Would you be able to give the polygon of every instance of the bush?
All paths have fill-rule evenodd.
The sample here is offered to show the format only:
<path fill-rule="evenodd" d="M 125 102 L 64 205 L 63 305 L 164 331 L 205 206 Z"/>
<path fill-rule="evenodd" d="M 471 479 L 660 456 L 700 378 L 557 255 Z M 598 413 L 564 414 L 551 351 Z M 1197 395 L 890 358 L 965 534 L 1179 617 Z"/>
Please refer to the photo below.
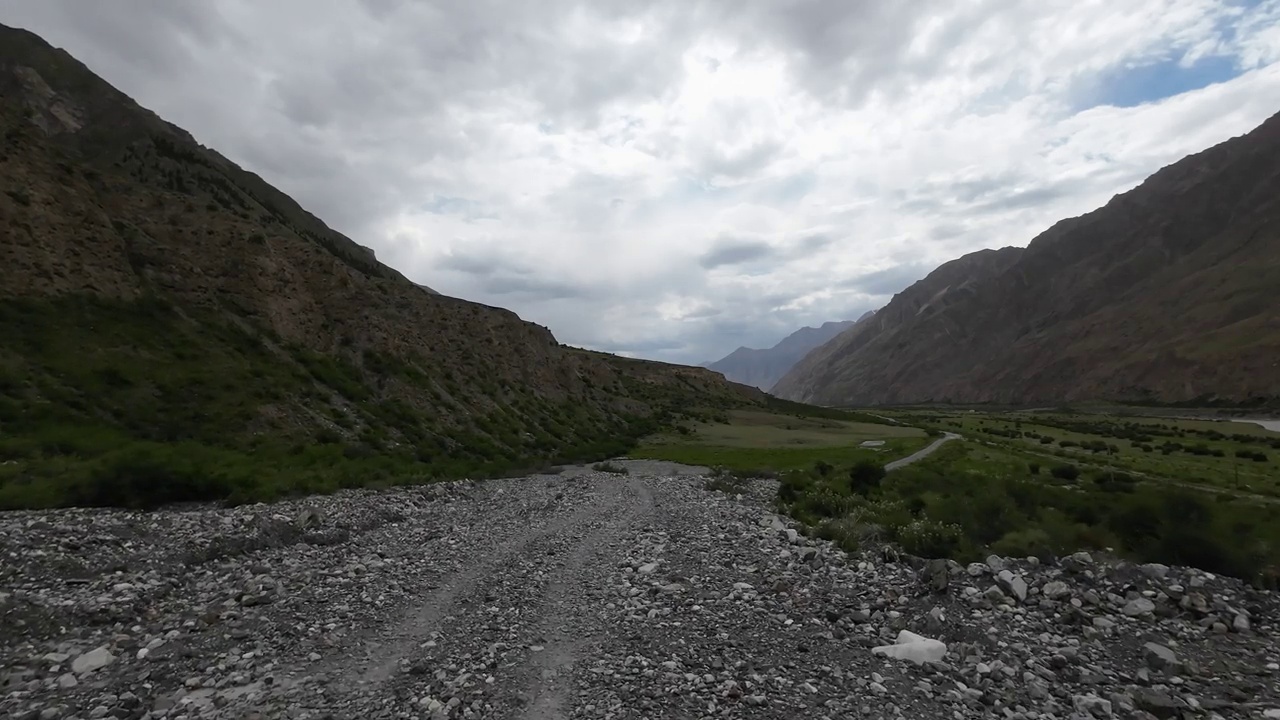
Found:
<path fill-rule="evenodd" d="M 785 504 L 790 504 L 795 502 L 812 487 L 813 483 L 810 477 L 803 472 L 793 471 L 782 475 L 777 493 L 779 501 Z"/>
<path fill-rule="evenodd" d="M 1050 471 L 1051 475 L 1055 478 L 1067 481 L 1074 481 L 1079 477 L 1080 473 L 1078 466 L 1070 464 L 1064 464 L 1053 467 Z"/>
<path fill-rule="evenodd" d="M 90 506 L 121 507 L 149 510 L 172 503 L 213 501 L 227 498 L 236 488 L 229 475 L 217 472 L 214 458 L 197 447 L 169 446 L 147 443 L 137 443 L 104 456 L 72 490 L 69 504 Z"/>
<path fill-rule="evenodd" d="M 843 517 L 837 519 L 827 520 L 818 525 L 814 533 L 818 537 L 832 542 L 841 549 L 850 554 L 857 552 L 864 538 L 875 534 L 875 528 L 863 524 L 855 517 Z"/>
<path fill-rule="evenodd" d="M 1108 492 L 1132 492 L 1136 484 L 1135 479 L 1127 473 L 1121 472 L 1106 472 L 1097 474 L 1094 478 L 1094 483 L 1101 489 Z"/>
<path fill-rule="evenodd" d="M 1001 538 L 990 546 L 990 551 L 1004 557 L 1012 557 L 1023 558 L 1033 556 L 1045 559 L 1053 552 L 1050 535 L 1044 530 L 1039 528 L 1026 528 L 1005 533 Z"/>
<path fill-rule="evenodd" d="M 879 486 L 881 480 L 885 477 L 886 473 L 884 466 L 872 461 L 863 460 L 854 465 L 849 472 L 849 487 L 853 492 L 865 495 L 872 489 Z"/>
<path fill-rule="evenodd" d="M 927 558 L 940 558 L 953 556 L 962 544 L 962 530 L 958 525 L 941 523 L 925 519 L 917 519 L 897 529 L 895 534 L 897 541 L 904 551 L 910 554 Z"/>
<path fill-rule="evenodd" d="M 1041 469 L 1039 463 L 1029 463 L 1028 468 L 1030 475 L 1038 475 Z"/>
<path fill-rule="evenodd" d="M 806 494 L 799 504 L 799 509 L 802 513 L 817 518 L 835 518 L 844 517 L 857 507 L 857 500 L 851 496 L 843 494 L 829 486 L 824 486 L 814 491 Z"/>

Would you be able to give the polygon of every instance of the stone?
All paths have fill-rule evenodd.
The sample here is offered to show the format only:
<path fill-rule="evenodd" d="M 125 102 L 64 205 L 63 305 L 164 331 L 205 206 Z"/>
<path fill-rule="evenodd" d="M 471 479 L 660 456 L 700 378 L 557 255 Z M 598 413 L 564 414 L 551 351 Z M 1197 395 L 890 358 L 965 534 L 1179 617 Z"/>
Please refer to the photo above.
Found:
<path fill-rule="evenodd" d="M 1149 713 L 1158 718 L 1174 718 L 1178 717 L 1182 709 L 1186 707 L 1186 703 L 1164 692 L 1151 689 L 1144 689 L 1135 695 L 1134 699 L 1136 707 Z"/>
<path fill-rule="evenodd" d="M 1026 582 L 1019 576 L 1006 569 L 1000 571 L 997 575 L 997 581 L 1006 593 L 1022 602 L 1026 600 L 1028 590 Z"/>
<path fill-rule="evenodd" d="M 1079 695 L 1073 697 L 1073 707 L 1079 713 L 1085 713 L 1094 717 L 1101 718 L 1107 718 L 1112 716 L 1113 712 L 1113 706 L 1111 701 L 1099 697 L 1093 694 Z"/>
<path fill-rule="evenodd" d="M 987 566 L 993 574 L 999 573 L 1006 568 L 1005 560 L 999 556 L 995 555 L 991 555 L 986 558 L 986 564 Z"/>
<path fill-rule="evenodd" d="M 57 678 L 57 683 L 60 688 L 65 689 L 69 689 L 77 686 L 79 682 L 75 675 L 68 673 L 64 673 Z"/>
<path fill-rule="evenodd" d="M 637 571 L 639 574 L 646 575 L 651 574 L 656 571 L 658 564 L 655 562 L 650 562 L 640 566 Z"/>
<path fill-rule="evenodd" d="M 1084 572 L 1093 568 L 1094 564 L 1093 558 L 1089 553 L 1081 551 L 1072 554 L 1061 561 L 1061 565 L 1066 569 L 1071 572 L 1079 574 Z"/>
<path fill-rule="evenodd" d="M 318 527 L 322 521 L 322 515 L 317 511 L 310 508 L 304 508 L 297 513 L 294 520 L 294 526 L 299 529 L 308 529 Z"/>
<path fill-rule="evenodd" d="M 78 674 L 92 672 L 105 667 L 114 662 L 116 658 L 109 652 L 105 646 L 101 646 L 81 655 L 72 661 L 72 671 Z"/>
<path fill-rule="evenodd" d="M 1249 618 L 1242 614 L 1238 614 L 1233 618 L 1232 629 L 1239 633 L 1249 632 L 1251 628 Z"/>
<path fill-rule="evenodd" d="M 895 659 L 910 661 L 918 665 L 922 665 L 927 662 L 939 662 L 945 657 L 947 650 L 946 644 L 938 640 L 924 637 L 903 629 L 898 635 L 895 644 L 874 647 L 871 653 Z"/>
<path fill-rule="evenodd" d="M 1043 586 L 1041 590 L 1042 595 L 1053 600 L 1057 600 L 1065 597 L 1071 595 L 1071 589 L 1065 582 L 1059 581 L 1050 581 Z"/>
<path fill-rule="evenodd" d="M 1163 671 L 1177 670 L 1180 664 L 1174 652 L 1167 647 L 1154 642 L 1148 642 L 1143 645 L 1144 657 L 1148 665 L 1153 669 Z"/>
<path fill-rule="evenodd" d="M 949 567 L 945 559 L 933 559 L 928 562 L 920 574 L 921 581 L 934 593 L 945 593 L 948 589 L 950 578 Z"/>
<path fill-rule="evenodd" d="M 1140 566 L 1139 569 L 1145 575 L 1153 579 L 1163 579 L 1168 575 L 1170 568 L 1166 565 L 1158 563 L 1148 563 Z"/>
<path fill-rule="evenodd" d="M 1152 613 L 1155 609 L 1155 604 L 1150 600 L 1146 598 L 1137 598 L 1128 602 L 1122 610 L 1123 614 L 1129 617 L 1136 617 Z"/>

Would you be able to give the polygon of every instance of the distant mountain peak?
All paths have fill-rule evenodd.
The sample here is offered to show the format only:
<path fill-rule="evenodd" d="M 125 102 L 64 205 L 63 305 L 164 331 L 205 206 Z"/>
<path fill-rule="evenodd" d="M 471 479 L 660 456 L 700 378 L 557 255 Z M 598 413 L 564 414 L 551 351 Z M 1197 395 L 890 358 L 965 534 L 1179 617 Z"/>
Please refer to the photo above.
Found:
<path fill-rule="evenodd" d="M 828 321 L 817 327 L 803 327 L 789 335 L 770 348 L 758 349 L 741 346 L 722 359 L 704 364 L 708 368 L 724 375 L 729 380 L 767 390 L 797 362 L 813 349 L 823 344 L 872 314 L 868 312 L 856 321 Z"/>

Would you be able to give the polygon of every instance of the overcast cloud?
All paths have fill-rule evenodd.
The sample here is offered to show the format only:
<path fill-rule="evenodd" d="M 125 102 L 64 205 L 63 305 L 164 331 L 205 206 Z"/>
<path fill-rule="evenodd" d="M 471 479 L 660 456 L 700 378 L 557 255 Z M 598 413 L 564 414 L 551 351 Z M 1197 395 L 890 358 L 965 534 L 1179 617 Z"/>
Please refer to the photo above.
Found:
<path fill-rule="evenodd" d="M 740 345 L 769 346 L 799 326 L 859 317 L 947 259 L 982 248 L 1024 244 L 1058 219 L 1087 212 L 1169 162 L 1249 130 L 1280 109 L 1280 0 L 1106 0 L 854 2 L 847 0 L 506 0 L 299 0 L 191 2 L 0 0 L 0 22 L 27 28 L 72 53 L 121 90 L 274 184 L 414 280 L 444 293 L 512 309 L 572 344 L 680 362 L 712 361 Z"/>

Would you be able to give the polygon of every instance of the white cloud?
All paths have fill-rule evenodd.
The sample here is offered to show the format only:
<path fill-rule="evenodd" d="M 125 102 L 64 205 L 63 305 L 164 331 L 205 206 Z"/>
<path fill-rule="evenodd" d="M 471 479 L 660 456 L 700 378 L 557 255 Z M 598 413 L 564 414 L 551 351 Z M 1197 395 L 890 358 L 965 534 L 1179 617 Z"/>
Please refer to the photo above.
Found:
<path fill-rule="evenodd" d="M 1087 212 L 1169 162 L 1248 130 L 1280 108 L 1280 0 L 1133 0 L 852 3 L 842 0 L 730 0 L 471 2 L 240 0 L 198 4 L 44 2 L 0 5 L 0 22 L 25 26 L 66 48 L 124 91 L 274 183 L 415 280 L 449 294 L 512 308 L 573 343 L 685 362 L 713 359 L 742 344 L 768 346 L 799 325 L 857 317 L 933 266 L 964 252 L 1025 242 L 1060 218 Z M 1229 81 L 1133 107 L 1096 106 L 1100 86 L 1130 68 L 1161 63 L 1191 67 L 1208 57 L 1229 58 L 1240 74 Z"/>

